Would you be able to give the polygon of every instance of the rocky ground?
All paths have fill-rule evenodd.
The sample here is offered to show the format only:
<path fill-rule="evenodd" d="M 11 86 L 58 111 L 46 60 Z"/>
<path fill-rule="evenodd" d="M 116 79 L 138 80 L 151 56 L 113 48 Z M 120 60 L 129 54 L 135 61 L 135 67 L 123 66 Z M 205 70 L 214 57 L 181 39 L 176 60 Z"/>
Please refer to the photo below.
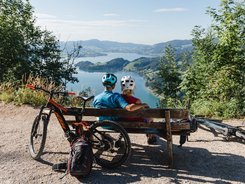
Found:
<path fill-rule="evenodd" d="M 44 154 L 41 161 L 36 161 L 31 158 L 28 149 L 28 142 L 30 134 L 31 125 L 38 110 L 28 106 L 17 107 L 13 105 L 6 105 L 0 102 L 0 183 L 6 184 L 27 183 L 84 183 L 154 183 L 218 183 L 245 183 L 245 143 L 234 139 L 227 141 L 221 136 L 215 137 L 209 132 L 200 129 L 189 137 L 189 141 L 181 148 L 177 147 L 178 143 L 178 137 L 174 135 L 174 169 L 167 168 L 167 161 L 166 142 L 162 139 L 158 139 L 158 144 L 149 146 L 147 144 L 145 135 L 130 134 L 132 145 L 132 154 L 129 160 L 121 167 L 115 170 L 110 170 L 102 169 L 99 165 L 94 164 L 92 173 L 89 177 L 80 181 L 75 178 L 68 175 L 61 179 L 59 178 L 65 174 L 52 171 L 51 166 L 55 163 L 65 160 L 68 156 L 69 147 L 56 120 L 52 120 L 48 128 L 48 135 Z M 242 125 L 244 120 L 229 121 L 227 122 L 236 125 Z"/>

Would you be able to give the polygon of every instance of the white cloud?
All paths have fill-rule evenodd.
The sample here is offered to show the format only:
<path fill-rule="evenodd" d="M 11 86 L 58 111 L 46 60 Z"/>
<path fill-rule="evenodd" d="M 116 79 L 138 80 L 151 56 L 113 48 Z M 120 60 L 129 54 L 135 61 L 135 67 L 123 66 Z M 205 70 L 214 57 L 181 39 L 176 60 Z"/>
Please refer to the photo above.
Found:
<path fill-rule="evenodd" d="M 120 14 L 112 13 L 108 13 L 104 14 L 104 16 L 109 17 L 118 17 L 119 15 Z"/>
<path fill-rule="evenodd" d="M 164 12 L 181 12 L 188 11 L 188 9 L 184 8 L 160 8 L 162 9 L 157 9 L 153 11 L 155 12 L 159 12 L 157 13 Z"/>
<path fill-rule="evenodd" d="M 42 26 L 53 25 L 57 26 L 59 25 L 66 26 L 70 26 L 87 27 L 106 26 L 116 27 L 127 26 L 127 27 L 134 26 L 143 22 L 146 22 L 142 20 L 104 20 L 83 21 L 75 20 L 65 20 L 54 18 L 56 19 L 50 19 L 38 18 L 37 21 L 38 24 Z"/>
<path fill-rule="evenodd" d="M 146 20 L 134 19 L 117 20 L 109 19 L 96 20 L 81 20 L 60 18 L 58 17 L 45 14 L 38 14 L 36 21 L 36 25 L 53 32 L 57 37 L 58 39 L 63 40 L 73 40 L 98 38 L 100 37 L 104 39 L 113 40 L 115 35 L 122 34 L 127 30 L 131 30 L 138 29 L 146 24 Z"/>

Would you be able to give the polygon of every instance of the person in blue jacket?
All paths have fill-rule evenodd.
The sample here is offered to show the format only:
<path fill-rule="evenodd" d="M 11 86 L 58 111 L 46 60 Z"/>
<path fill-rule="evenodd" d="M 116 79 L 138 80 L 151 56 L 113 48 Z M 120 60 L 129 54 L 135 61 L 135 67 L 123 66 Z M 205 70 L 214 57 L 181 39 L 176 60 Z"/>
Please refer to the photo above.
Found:
<path fill-rule="evenodd" d="M 113 74 L 112 73 L 108 73 L 102 76 L 102 83 L 105 88 L 105 90 L 94 98 L 93 105 L 94 107 L 99 108 L 122 108 L 127 110 L 128 111 L 133 111 L 144 108 L 148 108 L 148 105 L 144 103 L 140 104 L 131 104 L 127 103 L 121 95 L 121 94 L 113 92 L 113 90 L 115 87 L 117 81 L 117 77 Z M 99 116 L 99 121 L 106 120 L 115 120 L 119 119 L 117 117 L 107 116 L 101 116 L 100 118 Z"/>

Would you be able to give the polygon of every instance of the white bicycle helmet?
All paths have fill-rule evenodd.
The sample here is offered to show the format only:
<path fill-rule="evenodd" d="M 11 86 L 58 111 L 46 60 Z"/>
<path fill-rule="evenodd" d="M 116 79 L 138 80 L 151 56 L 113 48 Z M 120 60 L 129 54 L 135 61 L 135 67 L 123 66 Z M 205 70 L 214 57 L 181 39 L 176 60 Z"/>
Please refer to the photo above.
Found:
<path fill-rule="evenodd" d="M 103 85 L 106 86 L 110 86 L 110 87 L 116 84 L 117 80 L 117 78 L 114 74 L 108 73 L 104 75 L 103 74 L 102 81 Z"/>
<path fill-rule="evenodd" d="M 124 90 L 128 90 L 126 89 L 130 90 L 134 90 L 135 88 L 135 80 L 130 76 L 123 76 L 121 79 L 121 86 L 122 92 Z"/>

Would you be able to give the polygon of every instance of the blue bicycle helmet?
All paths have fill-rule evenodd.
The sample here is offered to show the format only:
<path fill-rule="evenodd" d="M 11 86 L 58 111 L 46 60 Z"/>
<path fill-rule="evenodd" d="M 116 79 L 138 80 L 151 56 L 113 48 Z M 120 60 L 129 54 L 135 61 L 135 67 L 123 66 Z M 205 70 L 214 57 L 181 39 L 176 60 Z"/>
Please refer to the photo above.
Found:
<path fill-rule="evenodd" d="M 117 80 L 117 77 L 113 74 L 108 73 L 104 75 L 103 74 L 102 81 L 103 85 L 105 86 L 109 86 L 110 87 L 116 84 Z"/>

